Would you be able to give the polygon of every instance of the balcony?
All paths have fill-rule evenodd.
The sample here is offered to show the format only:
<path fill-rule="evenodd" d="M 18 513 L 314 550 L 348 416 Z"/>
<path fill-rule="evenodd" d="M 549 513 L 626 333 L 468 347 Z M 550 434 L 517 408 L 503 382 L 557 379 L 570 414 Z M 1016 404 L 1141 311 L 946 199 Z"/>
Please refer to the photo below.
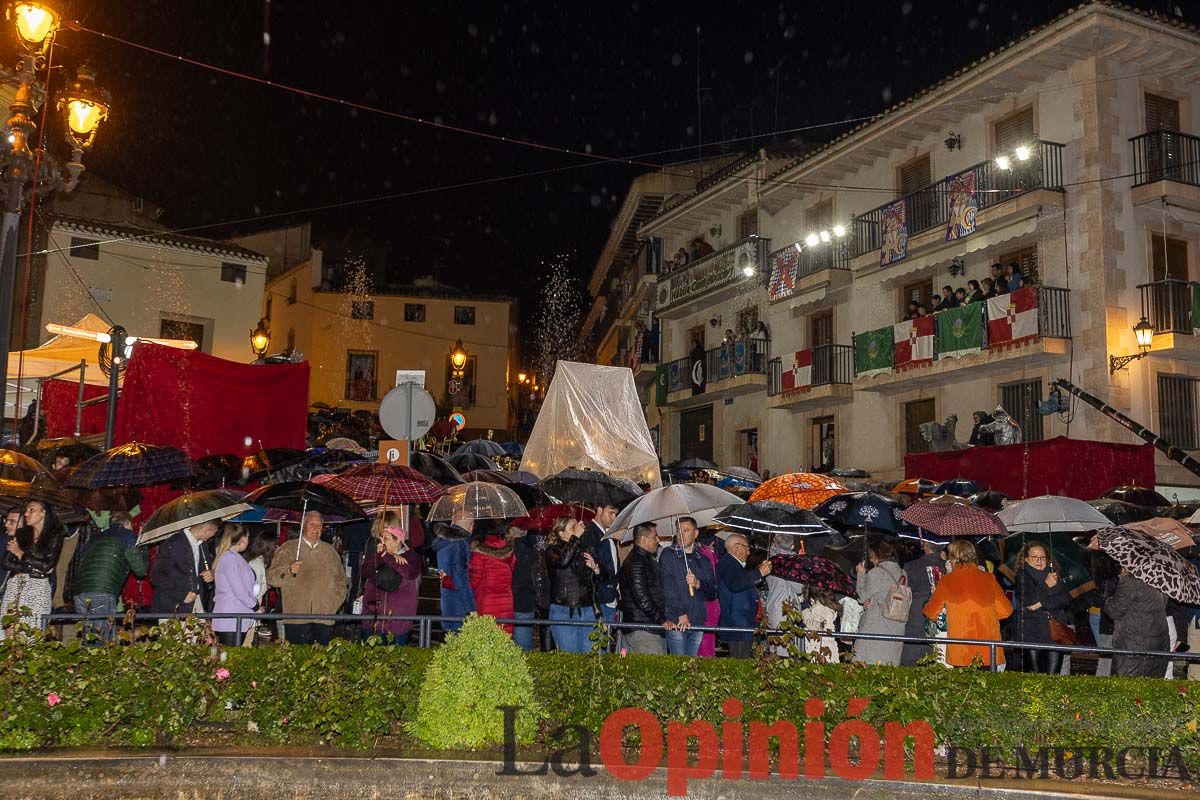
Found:
<path fill-rule="evenodd" d="M 791 306 L 798 307 L 821 300 L 829 290 L 850 282 L 851 278 L 849 252 L 840 239 L 814 246 L 806 246 L 798 242 L 771 253 L 768 258 L 770 273 L 768 285 L 768 298 L 771 304 L 799 297 Z"/>
<path fill-rule="evenodd" d="M 1171 197 L 1185 207 L 1200 209 L 1200 138 L 1176 131 L 1161 129 L 1148 132 L 1131 138 L 1134 172 L 1132 198 L 1135 206 L 1160 197 Z"/>
<path fill-rule="evenodd" d="M 1024 162 L 1014 160 L 1010 169 L 1002 169 L 992 160 L 981 162 L 904 197 L 907 228 L 907 258 L 911 259 L 915 251 L 946 243 L 945 232 L 950 215 L 951 181 L 967 173 L 975 174 L 977 207 L 976 224 L 979 231 L 1008 217 L 1024 213 L 1025 208 L 1011 201 L 1039 190 L 1062 192 L 1064 145 L 1040 140 L 1030 146 L 1029 158 Z M 882 243 L 883 211 L 898 202 L 894 200 L 853 218 L 849 235 L 849 254 L 855 268 L 878 266 L 878 256 Z M 1036 213 L 1037 202 L 1030 201 L 1030 213 Z"/>
<path fill-rule="evenodd" d="M 656 311 L 659 316 L 668 318 L 692 313 L 706 306 L 719 304 L 749 289 L 765 284 L 767 275 L 767 256 L 770 240 L 753 236 L 712 253 L 671 272 L 659 275 L 656 288 Z"/>
<path fill-rule="evenodd" d="M 1155 332 L 1150 352 L 1172 351 L 1170 355 L 1200 362 L 1200 338 L 1194 335 L 1193 321 L 1194 283 L 1175 279 L 1168 279 L 1137 286 L 1141 296 L 1141 313 L 1153 327 Z"/>
<path fill-rule="evenodd" d="M 859 373 L 866 371 L 858 362 L 856 350 L 854 391 L 904 391 L 918 386 L 942 384 L 949 380 L 973 378 L 1001 374 L 1018 367 L 1032 367 L 1054 362 L 1069 356 L 1069 341 L 1072 337 L 1070 318 L 1070 291 L 1062 288 L 1039 286 L 1020 290 L 1036 292 L 1036 328 L 1032 334 L 1018 339 L 993 337 L 993 330 L 1000 332 L 1005 324 L 1011 325 L 1015 336 L 1019 308 L 1011 307 L 989 319 L 989 303 L 972 304 L 983 316 L 983 340 L 981 350 L 943 355 L 938 346 L 938 336 L 934 336 L 932 361 L 911 362 L 902 368 L 890 367 L 881 373 L 865 376 Z M 936 320 L 943 311 L 933 315 Z"/>
<path fill-rule="evenodd" d="M 706 350 L 704 354 L 704 382 L 702 391 L 696 392 L 693 360 L 691 356 L 669 362 L 667 366 L 667 405 L 681 409 L 713 402 L 715 395 L 734 396 L 748 394 L 764 390 L 767 386 L 769 344 L 766 340 L 742 336 L 730 344 Z"/>
<path fill-rule="evenodd" d="M 839 404 L 851 400 L 854 371 L 853 346 L 831 344 L 800 351 L 789 357 L 787 366 L 788 374 L 784 374 L 783 356 L 768 361 L 767 408 L 783 408 L 795 410 Z"/>

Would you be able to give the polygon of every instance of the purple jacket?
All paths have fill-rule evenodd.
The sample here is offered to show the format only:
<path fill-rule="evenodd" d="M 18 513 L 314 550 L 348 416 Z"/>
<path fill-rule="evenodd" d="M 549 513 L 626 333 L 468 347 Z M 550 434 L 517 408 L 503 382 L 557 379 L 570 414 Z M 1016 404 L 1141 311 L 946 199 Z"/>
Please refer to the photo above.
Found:
<path fill-rule="evenodd" d="M 214 576 L 215 592 L 213 613 L 253 613 L 256 609 L 258 596 L 254 588 L 256 577 L 254 571 L 239 553 L 228 551 L 218 560 Z M 226 618 L 213 620 L 213 630 L 219 632 L 232 632 L 245 633 L 254 627 L 254 620 L 245 619 Z"/>
<path fill-rule="evenodd" d="M 386 553 L 381 555 L 373 550 L 367 553 L 362 568 L 362 575 L 365 581 L 362 613 L 372 618 L 363 622 L 363 628 L 373 633 L 382 635 L 403 636 L 413 627 L 413 622 L 405 620 L 389 620 L 384 618 L 399 616 L 411 616 L 416 614 L 420 579 L 422 572 L 422 559 L 416 551 L 410 549 L 400 557 Z M 400 586 L 392 592 L 382 592 L 376 585 L 374 579 L 381 565 L 386 564 L 400 574 L 401 580 Z"/>

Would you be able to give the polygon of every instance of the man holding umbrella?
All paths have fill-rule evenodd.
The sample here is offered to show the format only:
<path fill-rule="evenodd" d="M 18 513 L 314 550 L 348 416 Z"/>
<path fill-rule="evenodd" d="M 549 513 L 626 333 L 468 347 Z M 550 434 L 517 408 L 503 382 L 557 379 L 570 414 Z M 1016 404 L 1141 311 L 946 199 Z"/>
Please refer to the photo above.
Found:
<path fill-rule="evenodd" d="M 667 621 L 674 623 L 674 628 L 666 633 L 667 652 L 671 655 L 697 656 L 704 633 L 692 629 L 692 625 L 704 625 L 707 613 L 707 601 L 717 598 L 717 584 L 712 562 L 701 554 L 695 543 L 700 532 L 692 517 L 681 517 L 678 521 L 676 545 L 663 549 L 659 556 L 659 569 Z"/>
<path fill-rule="evenodd" d="M 207 521 L 186 527 L 174 534 L 159 546 L 155 559 L 148 574 L 155 591 L 149 607 L 150 612 L 169 613 L 191 613 L 202 612 L 211 607 L 213 574 L 210 560 L 204 545 L 215 536 L 219 529 L 219 522 Z"/>
<path fill-rule="evenodd" d="M 301 535 L 293 548 L 291 541 L 278 548 L 267 572 L 268 585 L 281 589 L 284 614 L 310 614 L 331 615 L 337 613 L 347 594 L 347 581 L 340 556 L 332 546 L 320 539 L 325 519 L 319 511 L 307 511 L 303 517 Z M 289 620 L 284 623 L 285 639 L 292 644 L 328 644 L 332 637 L 333 620 Z"/>

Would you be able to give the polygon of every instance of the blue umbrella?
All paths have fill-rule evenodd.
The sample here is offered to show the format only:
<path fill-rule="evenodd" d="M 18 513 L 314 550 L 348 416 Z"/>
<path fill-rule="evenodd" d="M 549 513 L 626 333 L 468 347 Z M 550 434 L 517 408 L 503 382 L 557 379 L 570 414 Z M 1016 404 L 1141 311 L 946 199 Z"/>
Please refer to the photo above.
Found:
<path fill-rule="evenodd" d="M 501 447 L 510 457 L 519 459 L 523 457 L 525 446 L 517 442 L 506 442 L 501 445 Z"/>
<path fill-rule="evenodd" d="M 937 495 L 953 495 L 959 497 L 968 497 L 977 493 L 984 492 L 987 488 L 976 481 L 963 478 L 956 478 L 949 480 L 943 481 L 934 488 L 932 494 Z"/>
<path fill-rule="evenodd" d="M 498 443 L 492 440 L 484 439 L 479 439 L 468 442 L 461 446 L 455 451 L 455 455 L 467 453 L 485 457 L 491 459 L 508 456 L 508 452 Z"/>
<path fill-rule="evenodd" d="M 730 476 L 726 476 L 717 482 L 717 487 L 726 490 L 745 489 L 753 491 L 760 484 Z"/>
<path fill-rule="evenodd" d="M 873 492 L 864 492 L 839 493 L 816 506 L 813 510 L 820 518 L 842 528 L 861 527 L 897 534 L 917 532 L 914 527 L 899 518 L 900 513 L 905 507 L 899 502 L 891 497 Z"/>

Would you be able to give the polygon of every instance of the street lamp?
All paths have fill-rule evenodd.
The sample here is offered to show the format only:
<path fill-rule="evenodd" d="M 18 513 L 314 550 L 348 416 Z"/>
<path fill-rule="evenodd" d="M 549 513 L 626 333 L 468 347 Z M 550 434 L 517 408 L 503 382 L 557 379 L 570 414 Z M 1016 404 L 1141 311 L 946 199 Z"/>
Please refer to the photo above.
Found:
<path fill-rule="evenodd" d="M 455 370 L 462 370 L 467 360 L 468 355 L 463 346 L 461 339 L 456 342 L 450 353 L 451 363 Z"/>
<path fill-rule="evenodd" d="M 528 378 L 527 373 L 523 372 L 519 372 L 517 377 L 520 384 L 524 384 Z"/>
<path fill-rule="evenodd" d="M 83 170 L 82 155 L 93 144 L 97 128 L 109 113 L 109 96 L 96 86 L 92 70 L 81 67 L 75 80 L 64 91 L 56 104 L 64 119 L 71 156 L 65 163 L 47 152 L 48 141 L 45 130 L 31 148 L 37 129 L 34 119 L 40 105 L 34 93 L 38 69 L 46 66 L 46 53 L 52 46 L 61 24 L 61 15 L 50 6 L 37 0 L 18 0 L 8 4 L 7 15 L 23 48 L 16 76 L 18 83 L 5 125 L 8 132 L 6 148 L 0 141 L 0 169 L 3 175 L 3 217 L 0 223 L 0 373 L 6 381 L 15 297 L 16 259 L 20 218 L 31 189 L 43 198 L 56 190 L 73 191 Z"/>
<path fill-rule="evenodd" d="M 1121 356 L 1110 355 L 1110 375 L 1119 370 L 1124 369 L 1133 361 L 1143 358 L 1149 354 L 1155 332 L 1154 326 L 1143 316 L 1133 329 L 1139 350 L 1137 354 Z"/>
<path fill-rule="evenodd" d="M 265 318 L 262 318 L 255 329 L 250 332 L 250 343 L 252 350 L 257 359 L 262 359 L 270 345 L 271 335 L 265 324 Z"/>

